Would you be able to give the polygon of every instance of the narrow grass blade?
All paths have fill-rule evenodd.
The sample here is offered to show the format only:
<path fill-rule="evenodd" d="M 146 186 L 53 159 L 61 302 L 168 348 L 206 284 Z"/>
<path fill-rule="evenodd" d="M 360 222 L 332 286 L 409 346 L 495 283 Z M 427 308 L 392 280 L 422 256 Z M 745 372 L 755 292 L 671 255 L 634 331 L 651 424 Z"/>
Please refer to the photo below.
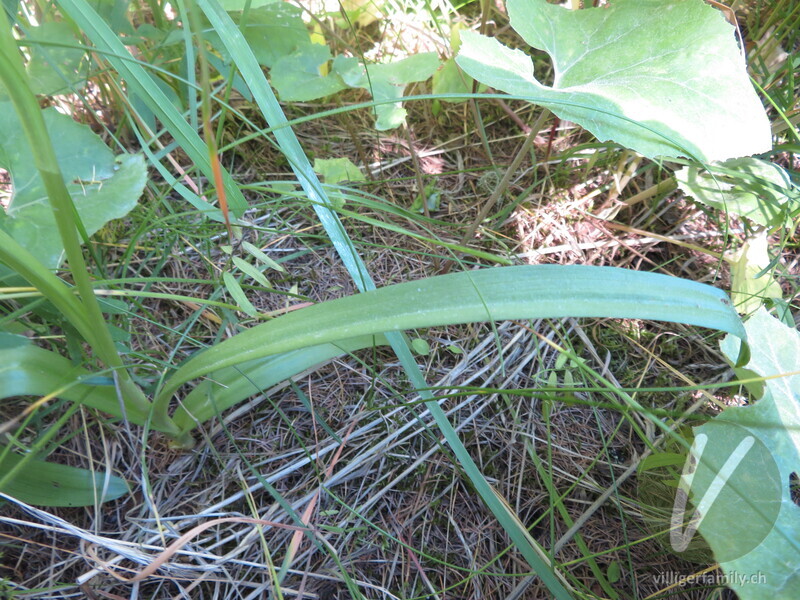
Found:
<path fill-rule="evenodd" d="M 352 244 L 336 214 L 332 209 L 332 204 L 291 128 L 260 66 L 246 40 L 230 17 L 215 0 L 198 0 L 198 4 L 222 40 L 239 71 L 249 87 L 258 106 L 269 125 L 282 151 L 298 178 L 300 184 L 312 203 L 321 222 L 343 262 L 360 290 L 371 289 L 375 287 L 363 262 L 355 251 Z"/>
<path fill-rule="evenodd" d="M 257 260 L 261 262 L 270 268 L 280 272 L 285 272 L 286 270 L 282 265 L 274 260 L 263 252 L 257 247 L 245 240 L 242 244 L 242 248 L 255 258 Z"/>
<path fill-rule="evenodd" d="M 246 261 L 237 256 L 232 256 L 232 260 L 235 266 L 242 272 L 265 288 L 272 288 L 271 284 L 267 278 L 254 266 Z"/>
<path fill-rule="evenodd" d="M 152 77 L 136 62 L 120 39 L 90 5 L 84 0 L 59 0 L 58 4 L 71 19 L 76 22 L 89 39 L 101 50 L 108 61 L 124 79 L 130 92 L 135 92 L 164 125 L 184 150 L 192 161 L 211 182 L 215 179 L 206 144 L 197 133 L 175 109 L 165 94 L 156 84 Z M 247 202 L 228 172 L 223 170 L 222 175 L 231 211 L 239 218 L 247 208 Z M 207 204 L 207 211 L 212 214 L 220 213 L 217 208 Z"/>

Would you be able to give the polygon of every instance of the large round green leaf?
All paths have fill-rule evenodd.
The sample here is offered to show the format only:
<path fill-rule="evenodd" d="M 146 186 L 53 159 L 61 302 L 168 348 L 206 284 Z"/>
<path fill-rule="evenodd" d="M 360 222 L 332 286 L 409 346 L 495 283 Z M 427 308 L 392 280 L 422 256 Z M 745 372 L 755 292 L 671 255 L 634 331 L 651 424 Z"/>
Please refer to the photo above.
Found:
<path fill-rule="evenodd" d="M 529 97 L 564 119 L 578 123 L 602 140 L 612 140 L 651 157 L 691 156 L 705 161 L 720 160 L 763 152 L 771 148 L 770 126 L 764 110 L 748 78 L 745 62 L 736 44 L 734 29 L 719 12 L 701 0 L 615 0 L 604 7 L 574 11 L 540 0 L 508 0 L 508 10 L 512 26 L 531 46 L 546 51 L 552 58 L 556 81 L 550 88 L 535 80 L 532 60 L 525 53 L 505 47 L 494 39 L 467 32 L 462 35 L 462 48 L 456 60 L 463 70 L 479 81 L 506 93 Z"/>
<path fill-rule="evenodd" d="M 88 236 L 92 235 L 111 220 L 124 217 L 136 204 L 143 191 L 147 177 L 143 156 L 126 154 L 115 157 L 104 143 L 88 126 L 80 124 L 53 109 L 46 109 L 43 113 L 44 121 L 74 205 Z M 54 269 L 61 265 L 64 252 L 53 211 L 48 201 L 44 184 L 38 172 L 16 112 L 10 102 L 0 102 L 0 166 L 10 171 L 13 187 L 13 195 L 5 213 L 0 207 L 0 226 L 48 268 Z"/>

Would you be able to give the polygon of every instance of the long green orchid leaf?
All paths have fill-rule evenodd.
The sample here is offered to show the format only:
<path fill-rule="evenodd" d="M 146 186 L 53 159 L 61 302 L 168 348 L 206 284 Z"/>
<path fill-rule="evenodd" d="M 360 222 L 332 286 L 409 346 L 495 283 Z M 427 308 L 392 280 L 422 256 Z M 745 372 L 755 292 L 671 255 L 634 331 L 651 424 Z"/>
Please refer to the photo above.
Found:
<path fill-rule="evenodd" d="M 216 372 L 207 380 L 196 386 L 182 401 L 174 416 L 175 423 L 184 431 L 192 430 L 198 423 L 202 423 L 239 402 L 270 387 L 295 376 L 313 367 L 336 357 L 368 347 L 388 345 L 387 340 L 382 336 L 369 335 L 342 341 L 314 346 L 255 360 Z"/>
<path fill-rule="evenodd" d="M 9 346 L 0 348 L 0 380 L 3 384 L 0 394 L 0 401 L 6 398 L 18 396 L 44 396 L 48 395 L 83 404 L 120 418 L 124 416 L 133 423 L 142 425 L 147 421 L 148 411 L 138 410 L 136 406 L 131 405 L 123 412 L 113 380 L 109 378 L 97 378 L 84 368 L 71 364 L 69 360 L 55 353 L 31 344 Z"/>
<path fill-rule="evenodd" d="M 541 265 L 497 268 L 451 274 L 413 282 L 407 282 L 320 304 L 283 316 L 248 330 L 192 358 L 171 377 L 156 400 L 157 410 L 164 410 L 172 395 L 181 385 L 219 370 L 259 358 L 365 335 L 452 324 L 513 319 L 576 317 L 636 318 L 685 323 L 721 330 L 745 339 L 745 333 L 739 317 L 723 292 L 710 286 L 664 275 L 607 267 Z"/>
<path fill-rule="evenodd" d="M 11 480 L 0 487 L 0 491 L 26 503 L 43 506 L 71 507 L 90 506 L 117 499 L 128 493 L 129 489 L 125 481 L 117 476 L 98 473 L 85 469 L 37 459 L 33 459 L 15 474 Z M 0 445 L 0 456 L 5 455 L 0 462 L 0 474 L 8 472 L 22 460 L 22 456 L 9 452 L 2 452 L 7 449 Z"/>

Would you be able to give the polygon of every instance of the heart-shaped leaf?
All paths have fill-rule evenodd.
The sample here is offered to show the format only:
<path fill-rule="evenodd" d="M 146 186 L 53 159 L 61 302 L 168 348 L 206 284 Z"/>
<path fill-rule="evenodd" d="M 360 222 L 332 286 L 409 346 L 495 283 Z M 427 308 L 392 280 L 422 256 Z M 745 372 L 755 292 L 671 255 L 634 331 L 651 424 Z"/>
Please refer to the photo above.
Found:
<path fill-rule="evenodd" d="M 324 74 L 320 72 L 331 58 L 330 49 L 325 45 L 308 43 L 299 47 L 295 52 L 281 57 L 276 60 L 270 72 L 271 82 L 283 101 L 296 101 L 305 102 L 328 96 L 342 90 L 347 87 L 339 76 L 335 74 Z"/>
<path fill-rule="evenodd" d="M 354 58 L 337 56 L 333 63 L 334 70 L 348 86 L 363 88 L 371 93 L 374 100 L 382 103 L 375 106 L 376 121 L 375 128 L 381 131 L 399 127 L 404 121 L 407 113 L 399 101 L 403 96 L 406 86 L 412 83 L 424 81 L 433 75 L 439 65 L 437 53 L 420 53 L 392 63 L 365 65 Z M 385 103 L 391 100 L 399 100 L 395 103 Z"/>
<path fill-rule="evenodd" d="M 509 0 L 507 4 L 512 27 L 533 47 L 546 51 L 552 58 L 555 77 L 553 87 L 546 87 L 534 78 L 532 59 L 520 50 L 511 50 L 493 39 L 466 32 L 462 34 L 462 47 L 456 61 L 467 73 L 479 81 L 510 94 L 524 96 L 552 110 L 558 117 L 578 123 L 602 140 L 612 140 L 650 157 L 688 156 L 710 162 L 767 151 L 771 148 L 770 126 L 762 106 L 749 81 L 744 61 L 736 44 L 733 27 L 717 11 L 701 0 L 615 0 L 604 7 L 574 11 L 540 0 Z"/>

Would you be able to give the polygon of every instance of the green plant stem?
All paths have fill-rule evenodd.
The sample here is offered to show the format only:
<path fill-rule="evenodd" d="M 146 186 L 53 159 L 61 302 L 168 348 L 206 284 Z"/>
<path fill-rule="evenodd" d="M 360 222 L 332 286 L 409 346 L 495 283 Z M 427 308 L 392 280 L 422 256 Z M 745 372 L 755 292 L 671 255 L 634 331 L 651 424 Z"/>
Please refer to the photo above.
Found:
<path fill-rule="evenodd" d="M 198 56 L 201 86 L 201 115 L 203 132 L 214 177 L 214 183 L 216 190 L 219 206 L 222 213 L 230 242 L 234 243 L 235 239 L 230 220 L 224 183 L 219 165 L 219 156 L 215 134 L 211 126 L 212 117 L 211 104 L 211 88 L 208 62 L 202 34 L 202 29 L 197 8 L 194 2 L 190 2 L 187 10 L 190 23 L 198 42 Z"/>
<path fill-rule="evenodd" d="M 419 158 L 414 145 L 414 139 L 406 121 L 402 124 L 402 129 L 408 144 L 408 148 L 412 161 L 415 179 L 419 192 L 420 197 L 422 200 L 423 213 L 427 219 L 431 219 L 428 204 L 428 200 L 421 169 Z"/>
<path fill-rule="evenodd" d="M 524 158 L 528 153 L 534 141 L 545 121 L 551 113 L 548 109 L 544 108 L 543 109 L 525 141 L 506 171 L 502 179 L 482 208 L 474 222 L 470 226 L 461 241 L 461 245 L 465 245 L 474 237 L 475 233 L 480 225 L 495 205 L 505 192 L 513 176 Z"/>
<path fill-rule="evenodd" d="M 46 268 L 29 252 L 12 237 L 0 228 L 0 261 L 6 265 L 35 287 L 43 296 L 53 304 L 91 345 L 94 335 L 94 330 L 89 323 L 80 302 L 73 294 L 65 283 Z"/>
<path fill-rule="evenodd" d="M 29 87 L 26 73 L 9 24 L 4 11 L 0 11 L 0 79 L 4 84 L 18 114 L 40 176 L 45 186 L 65 252 L 71 273 L 81 300 L 77 304 L 63 302 L 63 290 L 54 285 L 52 281 L 47 282 L 51 293 L 58 297 L 69 311 L 67 315 L 81 325 L 82 333 L 103 362 L 110 368 L 119 369 L 120 387 L 124 398 L 139 410 L 148 411 L 150 404 L 142 392 L 131 380 L 115 347 L 93 289 L 92 283 L 84 260 L 76 228 L 77 213 L 64 181 L 37 99 Z M 157 426 L 177 430 L 175 426 L 159 421 Z M 42 283 L 46 279 L 40 276 L 38 280 Z"/>

